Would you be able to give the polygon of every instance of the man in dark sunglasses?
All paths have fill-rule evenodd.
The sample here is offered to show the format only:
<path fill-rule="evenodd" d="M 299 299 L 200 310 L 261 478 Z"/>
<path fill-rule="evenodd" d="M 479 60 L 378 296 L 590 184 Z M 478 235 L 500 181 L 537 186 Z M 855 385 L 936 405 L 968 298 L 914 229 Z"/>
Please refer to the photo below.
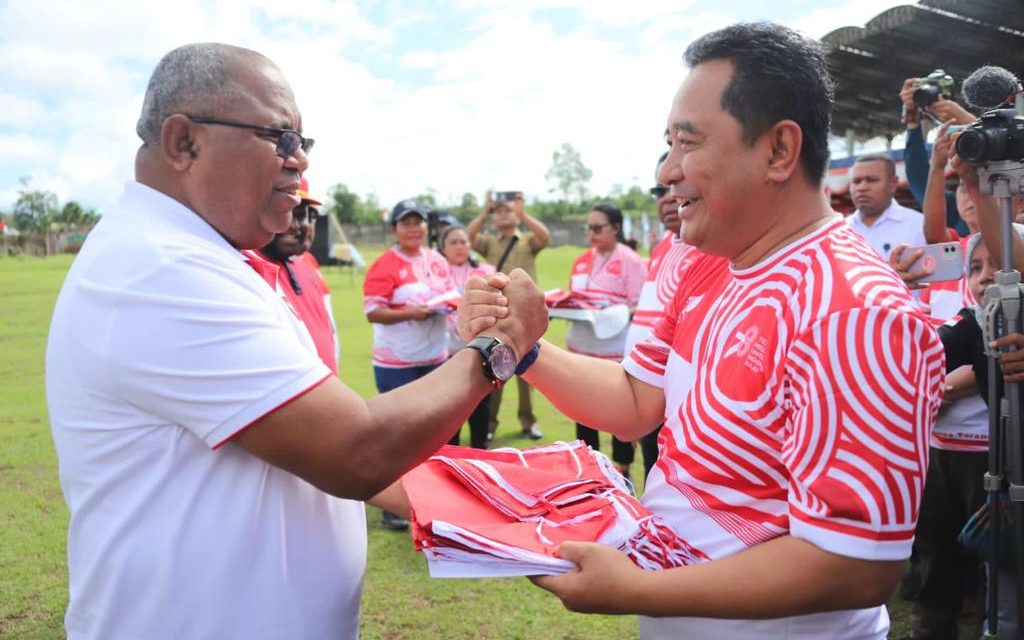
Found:
<path fill-rule="evenodd" d="M 279 267 L 256 252 L 304 218 L 307 227 L 315 214 L 301 180 L 312 146 L 291 90 L 279 67 L 257 52 L 223 44 L 204 43 L 183 46 L 162 57 L 149 81 L 136 130 L 143 143 L 137 153 L 135 180 L 128 183 L 118 205 L 93 229 L 68 274 L 54 312 L 47 351 L 47 395 L 62 484 L 70 512 L 68 551 L 70 595 L 65 621 L 70 640 L 206 638 L 355 638 L 359 631 L 359 609 L 367 546 L 364 500 L 401 514 L 409 509 L 396 480 L 447 442 L 486 394 L 509 375 L 547 326 L 543 295 L 523 273 L 512 277 L 534 321 L 486 332 L 488 338 L 449 359 L 438 371 L 383 397 L 365 400 L 343 384 L 321 358 L 293 300 L 279 294 Z M 311 293 L 299 276 L 294 284 Z"/>
<path fill-rule="evenodd" d="M 302 178 L 301 185 L 297 193 L 303 200 L 292 212 L 292 223 L 284 232 L 277 234 L 271 242 L 260 250 L 261 255 L 278 267 L 277 284 L 310 333 L 321 360 L 337 375 L 338 371 L 339 345 L 331 304 L 330 289 L 320 271 L 320 265 L 309 250 L 315 240 L 317 223 L 321 202 L 310 196 L 307 178 Z"/>

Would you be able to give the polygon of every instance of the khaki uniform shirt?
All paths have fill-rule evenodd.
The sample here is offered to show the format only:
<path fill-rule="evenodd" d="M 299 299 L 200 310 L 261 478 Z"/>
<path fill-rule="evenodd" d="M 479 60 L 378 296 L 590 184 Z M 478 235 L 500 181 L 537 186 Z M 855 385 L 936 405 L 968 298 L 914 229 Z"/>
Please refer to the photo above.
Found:
<path fill-rule="evenodd" d="M 507 237 L 489 231 L 478 234 L 472 248 L 480 253 L 488 263 L 496 266 L 514 236 L 519 238 L 506 259 L 501 271 L 507 273 L 516 268 L 522 268 L 536 281 L 535 262 L 535 256 L 543 248 L 538 243 L 533 232 L 517 230 L 514 234 Z"/>

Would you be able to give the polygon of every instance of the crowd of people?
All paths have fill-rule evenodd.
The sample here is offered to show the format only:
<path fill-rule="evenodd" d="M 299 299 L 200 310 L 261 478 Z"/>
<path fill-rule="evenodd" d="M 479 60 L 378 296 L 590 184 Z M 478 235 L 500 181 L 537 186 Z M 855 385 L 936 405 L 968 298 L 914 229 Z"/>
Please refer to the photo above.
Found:
<path fill-rule="evenodd" d="M 98 224 L 72 267 L 55 308 L 47 353 L 47 393 L 64 495 L 72 512 L 67 542 L 71 598 L 65 621 L 69 638 L 356 637 L 367 544 L 363 500 L 381 507 L 384 527 L 405 530 L 410 506 L 397 480 L 444 444 L 457 444 L 468 419 L 470 447 L 486 448 L 494 432 L 502 385 L 517 377 L 521 434 L 543 439 L 531 402 L 534 389 L 576 424 L 576 437 L 598 449 L 601 430 L 612 437 L 612 462 L 629 478 L 638 441 L 644 457 L 644 506 L 676 530 L 697 562 L 677 569 L 644 572 L 613 548 L 586 542 L 564 543 L 558 552 L 577 567 L 566 574 L 531 578 L 574 611 L 637 614 L 641 638 L 886 638 L 890 624 L 884 604 L 900 582 L 914 609 L 910 638 L 955 638 L 964 594 L 979 589 L 978 560 L 957 539 L 968 518 L 982 507 L 988 443 L 987 371 L 978 311 L 1000 255 L 997 206 L 980 188 L 976 167 L 957 158 L 949 125 L 976 119 L 951 99 L 940 99 L 925 110 L 912 101 L 913 77 L 900 90 L 907 128 L 906 175 L 923 212 L 896 203 L 897 169 L 889 154 L 862 155 L 851 167 L 850 192 L 856 211 L 845 220 L 831 208 L 824 188 L 833 89 L 822 45 L 778 24 L 735 24 L 703 36 L 685 50 L 688 72 L 671 103 L 651 194 L 665 232 L 646 260 L 625 242 L 621 210 L 599 203 L 587 214 L 588 247 L 567 273 L 568 291 L 629 308 L 631 322 L 614 335 L 598 337 L 590 323 L 573 322 L 563 347 L 543 340 L 549 312 L 536 282 L 535 257 L 551 242 L 548 228 L 528 213 L 521 192 L 489 193 L 483 209 L 465 228 L 451 220 L 429 246 L 431 210 L 412 198 L 395 204 L 388 218 L 395 242 L 366 271 L 363 312 L 373 328 L 373 373 L 379 395 L 364 401 L 338 379 L 339 352 L 329 290 L 309 252 L 319 211 L 303 177 L 312 148 L 287 81 L 272 62 L 257 52 L 220 44 L 190 44 L 166 54 L 151 76 L 138 126 L 136 173 L 116 209 Z M 918 266 L 924 244 L 958 242 L 966 261 L 966 279 L 928 283 L 932 268 Z M 1017 633 L 1013 571 L 1000 565 L 1000 629 Z M 1024 357 L 1001 355 L 1008 382 L 1024 379 Z M 922 127 L 925 116 L 941 121 L 928 158 Z M 1024 346 L 1024 336 L 1010 335 L 998 344 Z M 947 165 L 960 180 L 947 190 Z M 1024 240 L 1013 257 L 1024 267 Z"/>

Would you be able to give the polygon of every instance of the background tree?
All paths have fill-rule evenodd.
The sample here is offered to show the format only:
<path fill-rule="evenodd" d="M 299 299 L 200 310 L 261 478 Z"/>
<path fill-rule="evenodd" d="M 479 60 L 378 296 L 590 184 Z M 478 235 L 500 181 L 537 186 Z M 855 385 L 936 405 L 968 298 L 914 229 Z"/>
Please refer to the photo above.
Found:
<path fill-rule="evenodd" d="M 334 215 L 341 224 L 358 224 L 367 218 L 366 207 L 358 195 L 350 191 L 345 184 L 338 183 L 328 189 L 328 194 L 324 209 L 329 215 Z"/>
<path fill-rule="evenodd" d="M 580 202 L 585 200 L 588 192 L 587 185 L 592 176 L 592 171 L 583 164 L 580 153 L 568 143 L 563 143 L 560 149 L 553 152 L 551 165 L 544 178 L 554 185 L 549 192 L 559 192 L 564 200 Z"/>
<path fill-rule="evenodd" d="M 43 190 L 30 190 L 30 178 L 24 177 L 19 180 L 24 188 L 18 191 L 18 197 L 12 210 L 14 226 L 22 232 L 35 232 L 39 233 L 48 231 L 51 223 L 58 213 L 58 200 L 54 193 Z"/>
<path fill-rule="evenodd" d="M 462 195 L 460 205 L 449 207 L 450 212 L 459 220 L 464 223 L 467 223 L 480 212 L 481 205 L 479 203 L 475 194 L 467 192 Z"/>

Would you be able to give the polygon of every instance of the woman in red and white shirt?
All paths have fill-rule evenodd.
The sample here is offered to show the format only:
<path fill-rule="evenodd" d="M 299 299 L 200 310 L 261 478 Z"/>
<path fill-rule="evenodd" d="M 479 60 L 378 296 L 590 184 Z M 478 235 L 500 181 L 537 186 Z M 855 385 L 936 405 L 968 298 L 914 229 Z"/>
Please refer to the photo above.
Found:
<path fill-rule="evenodd" d="M 495 267 L 486 263 L 481 263 L 471 257 L 469 238 L 465 228 L 458 226 L 451 226 L 444 230 L 439 237 L 438 245 L 441 252 L 447 260 L 457 290 L 462 293 L 469 278 L 474 276 L 485 277 L 495 272 Z M 488 394 L 479 404 L 468 419 L 470 427 L 470 447 L 486 450 L 487 445 L 490 410 L 492 394 Z M 457 319 L 456 314 L 450 314 L 449 319 L 449 350 L 452 355 L 466 345 L 458 334 L 456 323 Z M 452 438 L 451 444 L 459 444 L 460 432 Z"/>
<path fill-rule="evenodd" d="M 633 310 L 638 302 L 645 278 L 646 268 L 643 259 L 627 245 L 622 231 L 623 217 L 620 208 L 610 204 L 597 204 L 589 214 L 587 222 L 588 237 L 591 247 L 574 262 L 570 279 L 570 290 L 599 296 L 614 304 L 626 304 Z M 618 361 L 623 359 L 628 325 L 618 334 L 606 339 L 598 339 L 591 323 L 573 322 L 567 334 L 566 342 L 568 351 Z M 625 476 L 629 477 L 629 467 L 635 458 L 633 445 L 613 438 L 612 458 Z M 577 422 L 575 435 L 597 451 L 600 447 L 598 432 Z"/>
<path fill-rule="evenodd" d="M 396 244 L 381 254 L 369 267 L 364 282 L 364 311 L 373 328 L 373 367 L 376 386 L 381 394 L 425 376 L 448 358 L 448 331 L 446 316 L 427 304 L 431 300 L 455 289 L 447 262 L 441 254 L 423 245 L 427 235 L 427 216 L 430 208 L 412 199 L 400 201 L 392 210 L 390 220 Z M 382 514 L 384 528 L 400 530 L 408 527 L 409 522 L 385 510 Z"/>

